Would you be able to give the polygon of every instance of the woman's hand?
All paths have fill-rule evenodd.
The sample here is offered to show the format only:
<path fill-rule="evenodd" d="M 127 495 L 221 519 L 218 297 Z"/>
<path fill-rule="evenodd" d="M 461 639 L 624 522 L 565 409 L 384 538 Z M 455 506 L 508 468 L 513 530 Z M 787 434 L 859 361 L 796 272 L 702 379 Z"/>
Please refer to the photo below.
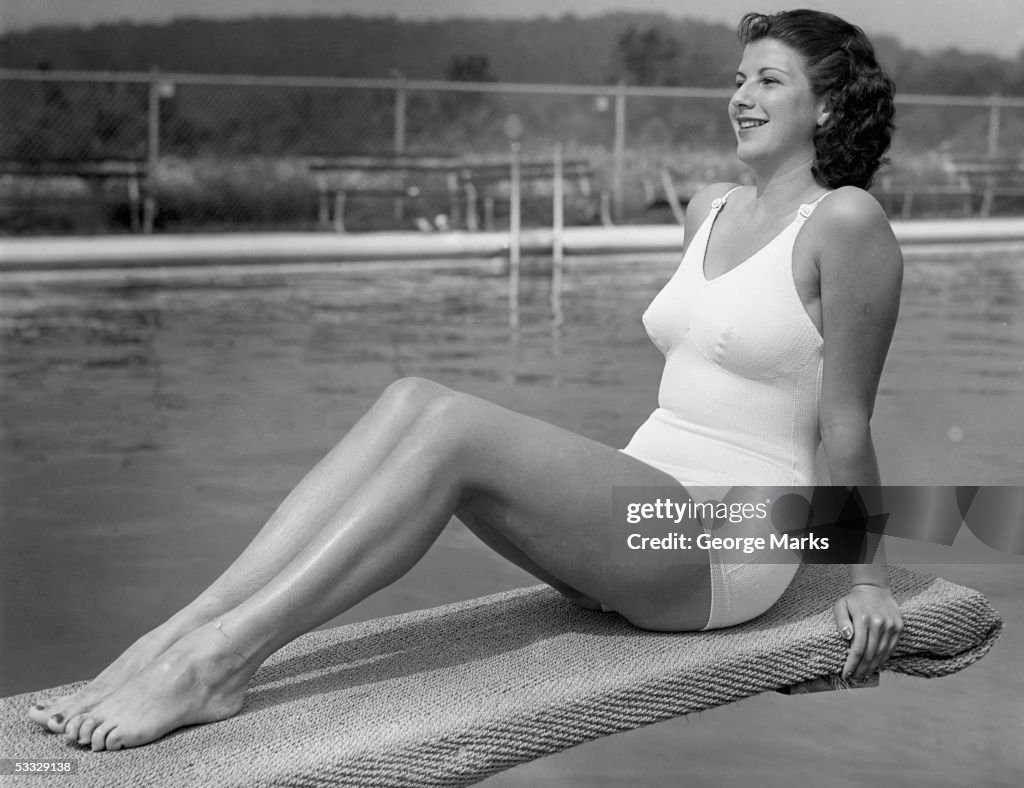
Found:
<path fill-rule="evenodd" d="M 842 678 L 858 681 L 871 675 L 884 665 L 896 644 L 903 628 L 903 620 L 898 606 L 887 588 L 868 584 L 857 584 L 833 606 L 834 617 L 840 633 L 851 642 L 850 653 L 843 670 Z"/>

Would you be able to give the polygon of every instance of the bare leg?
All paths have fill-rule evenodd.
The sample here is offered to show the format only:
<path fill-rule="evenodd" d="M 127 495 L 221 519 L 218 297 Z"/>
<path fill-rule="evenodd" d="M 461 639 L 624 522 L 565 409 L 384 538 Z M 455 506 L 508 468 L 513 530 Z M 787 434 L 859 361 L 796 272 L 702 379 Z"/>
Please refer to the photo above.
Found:
<path fill-rule="evenodd" d="M 622 525 L 611 511 L 611 488 L 615 485 L 661 485 L 682 488 L 668 476 L 610 448 L 471 397 L 452 392 L 434 398 L 372 476 L 341 507 L 319 534 L 272 579 L 245 601 L 221 616 L 223 631 L 205 625 L 180 639 L 134 678 L 69 724 L 65 735 L 100 750 L 145 744 L 182 725 L 218 720 L 237 712 L 255 667 L 278 648 L 397 579 L 417 562 L 457 510 L 465 506 L 486 514 L 487 525 L 542 571 L 589 599 L 606 603 L 640 626 L 658 629 L 698 629 L 706 623 L 710 601 L 707 561 L 687 564 L 670 551 L 635 552 L 626 549 Z M 701 530 L 699 523 L 683 521 L 678 529 L 694 538 Z"/>
<path fill-rule="evenodd" d="M 294 488 L 239 557 L 199 597 L 167 621 L 138 640 L 79 693 L 40 701 L 28 711 L 34 722 L 60 732 L 66 720 L 85 711 L 137 673 L 182 636 L 207 623 L 253 594 L 292 560 L 326 524 L 344 502 L 371 476 L 417 419 L 424 406 L 446 389 L 428 380 L 409 378 L 394 382 L 330 453 Z"/>

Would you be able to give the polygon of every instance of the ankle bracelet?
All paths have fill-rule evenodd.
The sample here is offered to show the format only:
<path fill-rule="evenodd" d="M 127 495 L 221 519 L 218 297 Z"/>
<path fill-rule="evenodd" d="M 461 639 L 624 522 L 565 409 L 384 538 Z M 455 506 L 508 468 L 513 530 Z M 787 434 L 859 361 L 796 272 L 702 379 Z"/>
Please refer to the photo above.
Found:
<path fill-rule="evenodd" d="M 255 664 L 241 652 L 234 641 L 222 628 L 222 621 L 218 619 L 212 622 L 212 626 L 226 638 L 235 653 L 245 662 L 251 665 Z"/>

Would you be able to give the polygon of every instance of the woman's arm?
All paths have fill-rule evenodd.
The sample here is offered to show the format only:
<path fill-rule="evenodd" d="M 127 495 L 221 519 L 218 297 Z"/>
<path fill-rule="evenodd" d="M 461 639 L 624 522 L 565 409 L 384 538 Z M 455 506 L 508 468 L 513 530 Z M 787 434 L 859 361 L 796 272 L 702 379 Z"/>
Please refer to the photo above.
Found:
<path fill-rule="evenodd" d="M 821 205 L 819 266 L 824 350 L 820 426 L 831 484 L 861 488 L 869 513 L 881 513 L 881 501 L 870 499 L 880 488 L 880 477 L 869 427 L 879 380 L 895 326 L 902 282 L 902 256 L 890 226 L 878 203 L 864 191 L 847 186 Z M 887 568 L 881 536 L 868 533 L 866 537 L 870 563 L 850 565 L 851 590 L 832 609 L 839 629 L 851 642 L 851 651 L 842 675 L 862 680 L 886 661 L 902 630 L 902 617 L 888 590 Z"/>

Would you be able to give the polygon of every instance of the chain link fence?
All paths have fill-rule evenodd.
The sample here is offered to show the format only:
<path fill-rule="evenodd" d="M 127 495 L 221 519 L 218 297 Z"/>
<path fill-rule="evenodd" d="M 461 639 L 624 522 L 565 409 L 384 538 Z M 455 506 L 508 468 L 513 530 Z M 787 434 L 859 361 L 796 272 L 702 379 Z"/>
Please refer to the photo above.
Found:
<path fill-rule="evenodd" d="M 453 174 L 457 166 L 507 162 L 512 139 L 516 139 L 523 161 L 535 164 L 536 183 L 524 182 L 524 221 L 541 225 L 550 222 L 550 171 L 540 166 L 559 145 L 568 161 L 587 162 L 586 198 L 566 217 L 569 224 L 601 221 L 592 194 L 606 194 L 613 220 L 622 224 L 673 221 L 666 186 L 685 196 L 706 182 L 749 178 L 734 155 L 734 138 L 726 113 L 728 90 L 537 85 L 389 80 L 271 78 L 148 73 L 92 73 L 0 70 L 0 232 L 6 234 L 340 229 L 337 197 L 343 193 L 345 230 L 404 229 L 428 225 L 483 226 L 484 202 L 453 207 Z M 900 95 L 892 162 L 879 177 L 876 192 L 889 210 L 911 216 L 950 216 L 978 212 L 980 196 L 968 194 L 956 161 L 963 156 L 1020 157 L 1024 151 L 1024 98 Z M 1008 194 L 987 207 L 991 214 L 1024 213 L 1024 195 Z M 488 217 L 500 226 L 507 215 L 500 186 Z"/>

